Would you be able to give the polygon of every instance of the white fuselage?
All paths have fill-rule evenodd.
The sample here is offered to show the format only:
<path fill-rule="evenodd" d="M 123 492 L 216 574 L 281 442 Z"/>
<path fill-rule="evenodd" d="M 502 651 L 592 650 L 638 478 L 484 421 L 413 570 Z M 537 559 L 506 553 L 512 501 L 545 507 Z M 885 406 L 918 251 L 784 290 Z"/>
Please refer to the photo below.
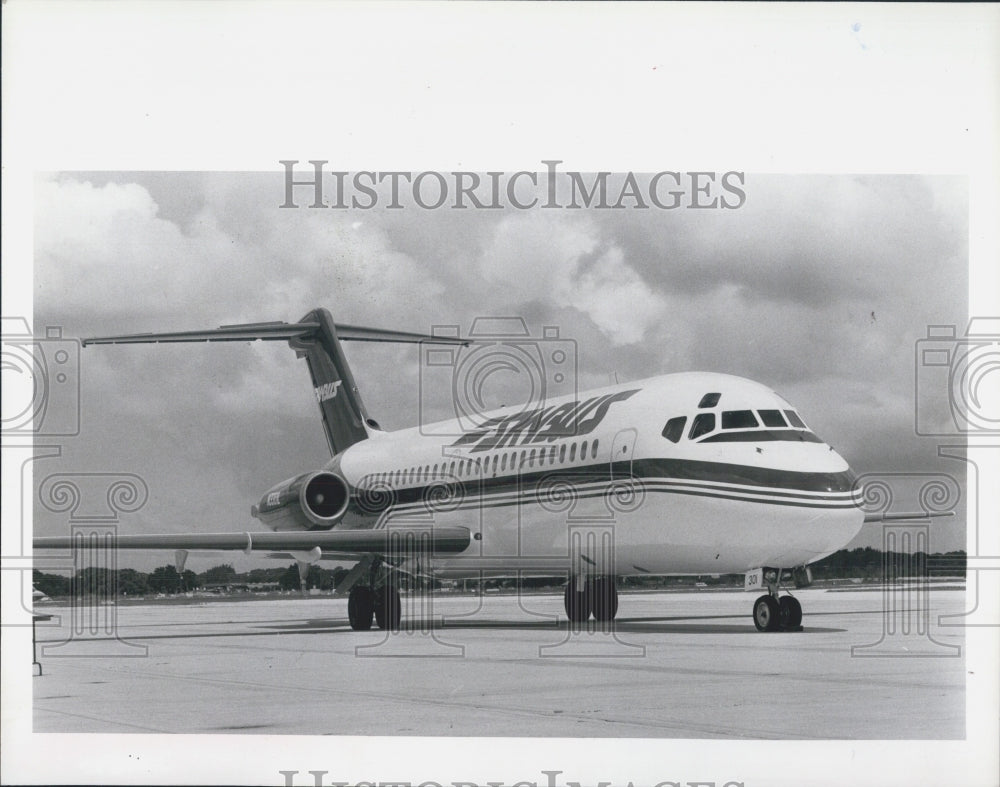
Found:
<path fill-rule="evenodd" d="M 352 491 L 351 505 L 337 528 L 400 528 L 427 524 L 468 527 L 474 537 L 465 553 L 443 557 L 429 556 L 419 569 L 452 578 L 488 575 L 552 575 L 558 573 L 640 575 L 737 573 L 763 566 L 791 568 L 810 563 L 846 545 L 864 524 L 853 476 L 845 460 L 804 427 L 791 405 L 765 386 L 742 378 L 712 373 L 688 373 L 663 376 L 485 414 L 473 423 L 455 420 L 389 433 L 379 431 L 336 456 L 327 467 L 345 478 Z"/>

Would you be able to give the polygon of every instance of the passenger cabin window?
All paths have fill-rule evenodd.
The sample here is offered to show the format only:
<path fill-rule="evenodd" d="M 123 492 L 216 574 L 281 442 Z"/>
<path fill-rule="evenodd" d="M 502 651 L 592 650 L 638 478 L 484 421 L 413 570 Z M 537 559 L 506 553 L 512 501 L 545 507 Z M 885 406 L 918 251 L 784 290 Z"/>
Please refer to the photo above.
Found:
<path fill-rule="evenodd" d="M 683 434 L 687 419 L 686 415 L 670 419 L 666 424 L 662 432 L 662 436 L 666 438 L 672 442 L 677 443 Z"/>
<path fill-rule="evenodd" d="M 782 428 L 787 427 L 787 423 L 779 410 L 759 410 L 758 412 L 764 425 L 768 427 L 777 427 Z"/>
<path fill-rule="evenodd" d="M 751 410 L 737 410 L 735 411 L 723 411 L 721 421 L 722 429 L 730 429 L 753 428 L 758 426 L 758 421 Z"/>
<path fill-rule="evenodd" d="M 595 459 L 597 455 L 599 440 L 595 439 L 592 445 L 591 454 L 591 459 Z"/>
<path fill-rule="evenodd" d="M 784 412 L 787 417 L 790 424 L 796 428 L 807 428 L 802 420 L 794 410 L 785 410 Z"/>
<path fill-rule="evenodd" d="M 712 431 L 715 429 L 715 413 L 701 413 L 694 418 L 689 435 L 689 439 L 695 439 Z"/>
<path fill-rule="evenodd" d="M 570 455 L 570 461 L 575 461 L 577 447 L 576 443 L 571 444 Z"/>
<path fill-rule="evenodd" d="M 703 396 L 698 405 L 698 408 L 708 408 L 715 407 L 718 403 L 722 393 L 714 392 L 712 393 L 707 393 Z"/>
<path fill-rule="evenodd" d="M 566 444 L 561 444 L 559 451 L 559 459 L 560 463 L 564 462 L 566 457 Z"/>

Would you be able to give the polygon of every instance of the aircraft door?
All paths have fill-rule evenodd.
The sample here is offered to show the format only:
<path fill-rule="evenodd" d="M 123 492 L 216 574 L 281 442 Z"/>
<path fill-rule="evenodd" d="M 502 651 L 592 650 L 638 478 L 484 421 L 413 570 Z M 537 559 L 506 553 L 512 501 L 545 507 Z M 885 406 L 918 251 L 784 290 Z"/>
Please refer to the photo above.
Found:
<path fill-rule="evenodd" d="M 628 479 L 633 477 L 632 464 L 638 432 L 633 428 L 627 428 L 619 431 L 613 440 L 610 461 L 611 475 L 613 479 Z"/>

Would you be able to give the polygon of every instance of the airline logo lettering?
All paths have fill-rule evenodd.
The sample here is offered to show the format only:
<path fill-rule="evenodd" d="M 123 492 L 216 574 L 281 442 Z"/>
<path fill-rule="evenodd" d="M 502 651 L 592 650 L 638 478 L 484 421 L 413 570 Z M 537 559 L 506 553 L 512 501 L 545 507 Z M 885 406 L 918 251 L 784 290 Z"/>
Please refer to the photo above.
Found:
<path fill-rule="evenodd" d="M 476 452 L 542 442 L 550 442 L 563 437 L 584 435 L 590 433 L 602 422 L 613 403 L 627 400 L 641 389 L 634 389 L 554 406 L 517 414 L 490 419 L 481 428 L 465 433 L 452 446 L 470 447 L 470 452 Z"/>
<path fill-rule="evenodd" d="M 342 383 L 342 381 L 338 381 L 326 383 L 314 388 L 314 391 L 318 402 L 322 403 L 322 402 L 336 398 L 338 390 Z"/>

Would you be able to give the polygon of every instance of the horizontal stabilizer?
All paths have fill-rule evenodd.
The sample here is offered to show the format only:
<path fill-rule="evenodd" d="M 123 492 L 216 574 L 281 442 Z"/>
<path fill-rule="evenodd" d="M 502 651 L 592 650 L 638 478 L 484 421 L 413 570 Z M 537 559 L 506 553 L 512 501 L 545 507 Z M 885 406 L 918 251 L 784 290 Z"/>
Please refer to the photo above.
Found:
<path fill-rule="evenodd" d="M 404 551 L 408 549 L 425 549 L 438 553 L 456 553 L 464 551 L 471 543 L 470 531 L 463 527 L 409 527 L 384 530 L 369 530 L 363 529 L 316 531 L 217 533 L 122 535 L 114 538 L 114 546 L 119 549 L 239 550 L 248 554 L 255 551 L 309 551 L 316 548 L 326 551 L 385 554 L 390 551 Z M 34 550 L 71 549 L 75 544 L 81 547 L 89 546 L 88 542 L 81 536 L 38 537 L 33 540 Z"/>
<path fill-rule="evenodd" d="M 469 345 L 469 340 L 456 337 L 437 336 L 364 327 L 341 324 L 335 324 L 337 336 L 340 340 L 379 342 L 447 344 L 454 345 Z"/>
<path fill-rule="evenodd" d="M 864 524 L 870 524 L 884 522 L 898 521 L 921 520 L 927 519 L 933 517 L 954 516 L 954 511 L 945 511 L 943 512 L 892 513 L 870 513 L 865 515 Z"/>
<path fill-rule="evenodd" d="M 253 341 L 277 341 L 311 337 L 320 329 L 319 322 L 306 321 L 297 323 L 269 322 L 222 326 L 218 328 L 199 331 L 157 332 L 87 338 L 82 341 L 83 346 L 94 344 L 177 343 L 184 342 Z M 335 324 L 336 337 L 342 341 L 354 341 L 466 345 L 469 341 L 456 337 L 446 337 L 349 325 Z"/>
<path fill-rule="evenodd" d="M 94 344 L 137 344 L 270 341 L 284 341 L 307 363 L 331 455 L 335 455 L 355 444 L 370 437 L 372 430 L 381 430 L 378 422 L 369 415 L 340 344 L 344 341 L 467 345 L 470 341 L 454 336 L 440 336 L 334 323 L 329 310 L 316 307 L 296 322 L 260 322 L 223 326 L 208 330 L 161 332 L 92 337 L 83 340 L 84 347 Z"/>

